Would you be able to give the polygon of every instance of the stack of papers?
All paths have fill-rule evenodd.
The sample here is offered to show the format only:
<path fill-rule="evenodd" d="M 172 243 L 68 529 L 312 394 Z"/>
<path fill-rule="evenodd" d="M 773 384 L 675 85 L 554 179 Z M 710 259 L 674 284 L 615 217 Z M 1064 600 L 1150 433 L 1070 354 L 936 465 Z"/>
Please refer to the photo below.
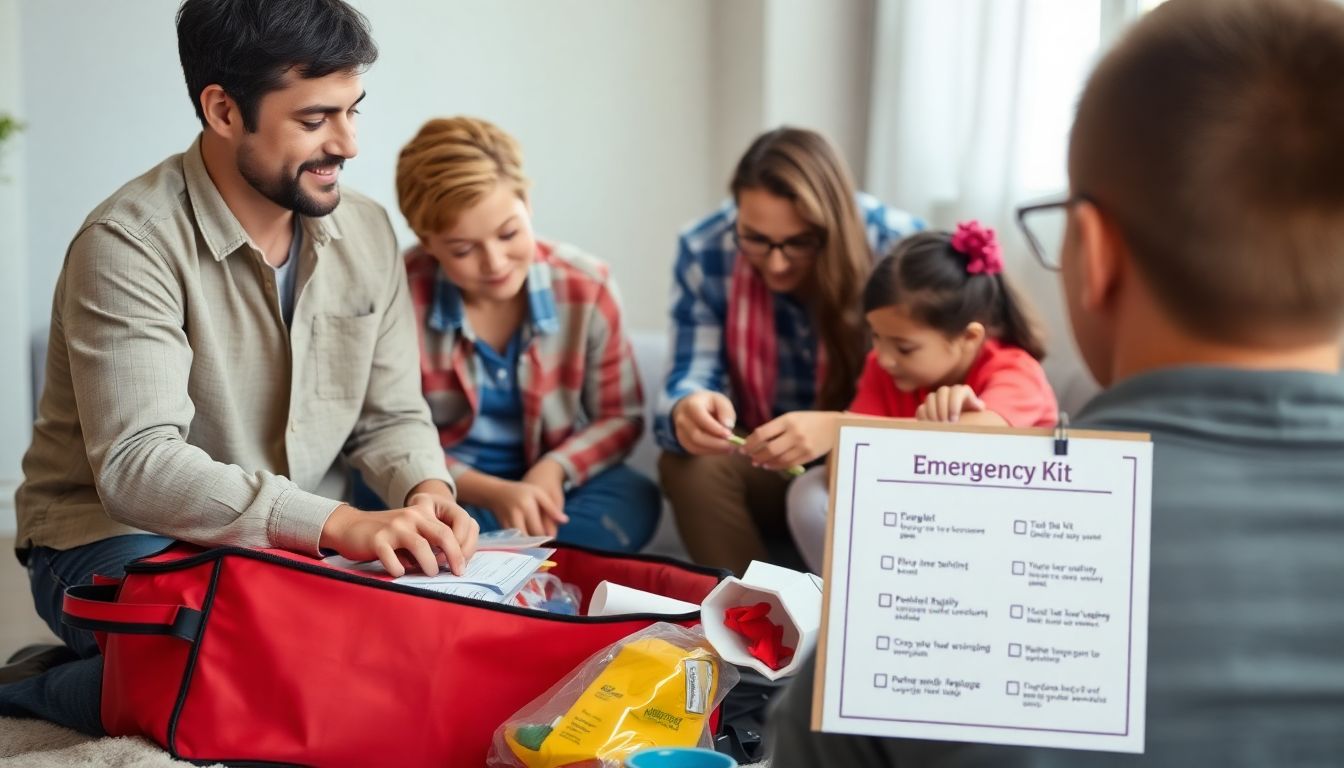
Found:
<path fill-rule="evenodd" d="M 453 575 L 446 566 L 437 574 L 410 573 L 390 580 L 395 583 L 435 592 L 491 602 L 503 602 L 514 595 L 548 560 L 555 549 L 535 546 L 550 540 L 545 537 L 531 537 L 513 536 L 489 538 L 483 535 L 479 550 L 470 559 L 462 576 Z M 356 562 L 338 555 L 325 558 L 324 563 L 335 568 L 382 576 L 388 576 L 380 561 Z"/>

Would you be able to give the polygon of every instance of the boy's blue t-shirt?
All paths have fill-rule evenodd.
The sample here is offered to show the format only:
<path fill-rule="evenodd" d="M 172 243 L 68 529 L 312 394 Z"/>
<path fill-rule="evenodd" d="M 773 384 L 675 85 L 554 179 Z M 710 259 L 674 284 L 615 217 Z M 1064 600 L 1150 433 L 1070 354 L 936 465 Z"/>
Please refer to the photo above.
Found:
<path fill-rule="evenodd" d="M 475 340 L 473 360 L 478 385 L 479 411 L 468 433 L 463 440 L 445 451 L 451 456 L 472 466 L 475 470 L 506 479 L 520 479 L 525 472 L 525 466 L 521 393 L 518 384 L 518 365 L 521 343 L 521 330 L 513 335 L 502 353 L 481 340 Z"/>

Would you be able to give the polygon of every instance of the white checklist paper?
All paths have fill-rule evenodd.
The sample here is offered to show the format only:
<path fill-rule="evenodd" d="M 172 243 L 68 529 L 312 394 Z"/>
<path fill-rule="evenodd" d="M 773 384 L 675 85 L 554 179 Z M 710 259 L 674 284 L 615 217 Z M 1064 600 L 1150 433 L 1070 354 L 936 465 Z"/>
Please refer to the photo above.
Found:
<path fill-rule="evenodd" d="M 854 419 L 842 423 L 833 470 L 823 635 L 819 647 L 813 726 L 825 732 L 1125 752 L 1143 752 L 1152 450 L 1147 436 L 1070 430 L 1065 455 L 1058 455 L 1052 430 L 991 430 Z"/>

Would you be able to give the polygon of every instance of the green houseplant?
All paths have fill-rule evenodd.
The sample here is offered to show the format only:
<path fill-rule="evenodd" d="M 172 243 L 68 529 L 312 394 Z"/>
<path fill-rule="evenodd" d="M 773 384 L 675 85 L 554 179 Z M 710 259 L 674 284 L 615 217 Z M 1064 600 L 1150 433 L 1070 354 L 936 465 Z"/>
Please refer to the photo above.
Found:
<path fill-rule="evenodd" d="M 7 113 L 0 112 L 0 167 L 3 167 L 4 152 L 5 146 L 12 137 L 24 128 L 23 124 L 11 115 Z M 0 173 L 0 181 L 6 181 L 7 177 Z"/>
<path fill-rule="evenodd" d="M 15 118 L 7 113 L 0 113 L 0 151 L 2 151 L 6 142 L 23 128 L 23 124 Z"/>

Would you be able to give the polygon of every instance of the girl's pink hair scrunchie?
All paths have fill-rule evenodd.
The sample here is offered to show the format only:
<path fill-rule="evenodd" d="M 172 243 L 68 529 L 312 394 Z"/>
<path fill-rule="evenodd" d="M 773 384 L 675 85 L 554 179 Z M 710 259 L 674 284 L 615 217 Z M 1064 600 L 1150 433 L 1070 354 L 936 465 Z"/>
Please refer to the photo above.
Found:
<path fill-rule="evenodd" d="M 953 249 L 967 257 L 967 274 L 982 274 L 990 276 L 1003 272 L 1003 263 L 1000 246 L 996 239 L 993 229 L 985 227 L 977 221 L 971 220 L 958 223 L 950 243 Z"/>

